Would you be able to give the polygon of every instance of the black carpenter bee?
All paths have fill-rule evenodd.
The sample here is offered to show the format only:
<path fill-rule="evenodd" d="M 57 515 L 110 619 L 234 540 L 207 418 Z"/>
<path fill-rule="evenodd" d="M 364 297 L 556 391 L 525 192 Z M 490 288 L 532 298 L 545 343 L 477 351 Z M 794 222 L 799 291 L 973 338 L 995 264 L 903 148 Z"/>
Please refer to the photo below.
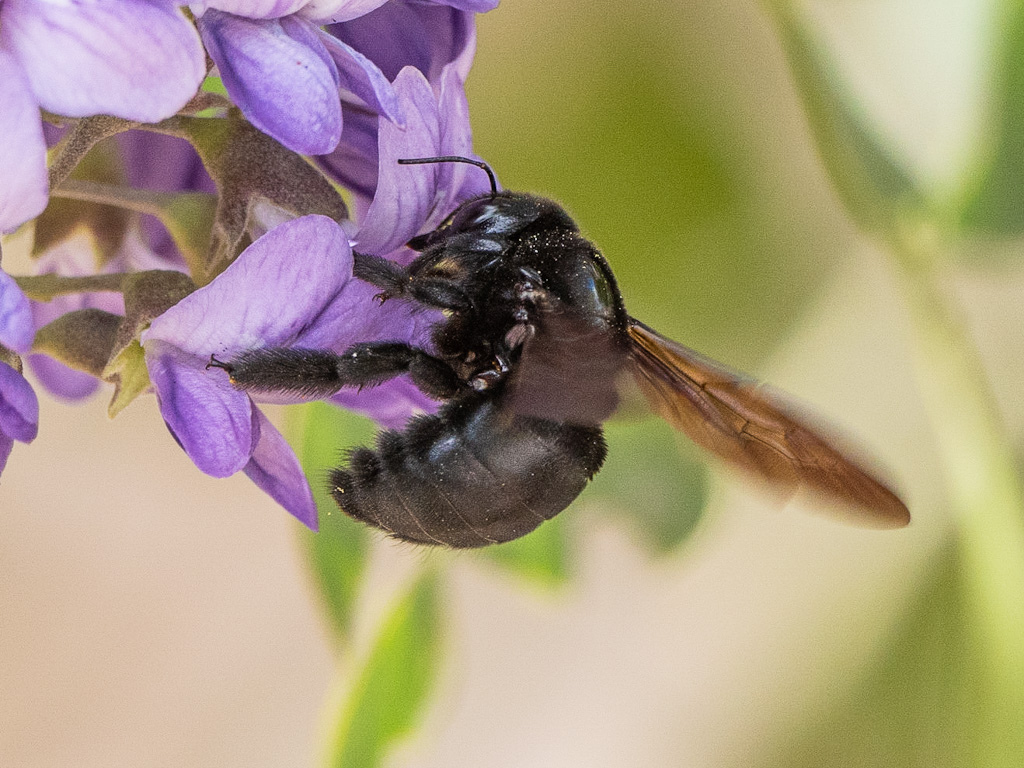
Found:
<path fill-rule="evenodd" d="M 375 447 L 352 450 L 347 464 L 330 473 L 330 491 L 343 512 L 404 541 L 459 548 L 478 547 L 517 539 L 567 508 L 603 464 L 607 453 L 601 425 L 616 409 L 618 381 L 627 370 L 657 412 L 701 446 L 788 493 L 803 485 L 856 511 L 864 523 L 877 527 L 901 527 L 909 523 L 909 510 L 893 492 L 749 381 L 663 336 L 627 314 L 614 277 L 605 259 L 558 203 L 529 194 L 499 191 L 488 165 L 462 156 L 399 160 L 403 163 L 466 162 L 484 169 L 491 180 L 491 192 L 463 203 L 434 231 L 415 237 L 408 245 L 421 254 L 406 267 L 373 255 L 355 254 L 355 276 L 380 288 L 379 301 L 400 297 L 446 311 L 446 319 L 433 329 L 431 352 L 399 342 L 358 343 L 341 354 L 319 349 L 257 348 L 224 363 L 212 357 L 209 365 L 225 369 L 236 388 L 252 391 L 288 391 L 327 396 L 346 386 L 372 386 L 406 373 L 425 394 L 444 402 L 436 414 L 414 417 L 402 431 L 381 431 Z"/>

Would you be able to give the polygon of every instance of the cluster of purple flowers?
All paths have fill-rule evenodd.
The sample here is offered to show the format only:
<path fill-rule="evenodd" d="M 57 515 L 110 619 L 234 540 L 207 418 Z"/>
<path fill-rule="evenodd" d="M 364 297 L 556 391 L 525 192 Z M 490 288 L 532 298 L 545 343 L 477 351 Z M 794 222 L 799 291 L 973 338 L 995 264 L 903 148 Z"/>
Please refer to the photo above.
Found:
<path fill-rule="evenodd" d="M 458 202 L 486 190 L 486 179 L 458 164 L 398 166 L 397 158 L 473 154 L 463 86 L 475 49 L 474 14 L 492 9 L 498 0 L 203 0 L 189 4 L 190 16 L 173 0 L 49 3 L 32 0 L 1 0 L 0 5 L 0 135 L 0 232 L 8 232 L 41 215 L 59 219 L 60 186 L 50 191 L 46 157 L 60 132 L 93 115 L 107 115 L 157 130 L 129 130 L 111 140 L 127 187 L 169 193 L 224 193 L 223 178 L 246 177 L 247 167 L 207 174 L 209 158 L 165 127 L 193 100 L 207 75 L 207 55 L 231 102 L 249 123 L 291 153 L 312 157 L 325 176 L 351 193 L 352 219 L 303 211 L 281 211 L 252 199 L 246 226 L 252 243 L 206 275 L 197 272 L 165 228 L 146 217 L 125 223 L 115 246 L 96 258 L 103 226 L 71 227 L 37 256 L 37 272 L 67 279 L 91 275 L 182 274 L 193 280 L 170 305 L 144 316 L 121 291 L 59 291 L 47 302 L 29 300 L 16 279 L 0 271 L 0 471 L 15 441 L 29 442 L 36 434 L 39 403 L 23 373 L 22 356 L 42 386 L 69 400 L 91 395 L 108 374 L 49 355 L 32 338 L 65 318 L 115 318 L 118 356 L 135 344 L 147 390 L 154 391 L 168 429 L 200 470 L 219 478 L 242 471 L 297 518 L 315 529 L 316 513 L 309 487 L 293 451 L 248 395 L 233 388 L 221 371 L 205 369 L 211 353 L 223 359 L 254 347 L 291 345 L 342 350 L 353 342 L 387 339 L 426 343 L 434 315 L 399 301 L 378 305 L 373 300 L 375 289 L 352 278 L 352 248 L 401 260 L 412 256 L 403 245 L 416 233 L 436 227 Z M 368 414 L 386 426 L 399 426 L 414 412 L 434 407 L 402 377 L 370 390 L 340 392 L 333 401 Z M 205 119 L 232 120 L 224 111 Z"/>

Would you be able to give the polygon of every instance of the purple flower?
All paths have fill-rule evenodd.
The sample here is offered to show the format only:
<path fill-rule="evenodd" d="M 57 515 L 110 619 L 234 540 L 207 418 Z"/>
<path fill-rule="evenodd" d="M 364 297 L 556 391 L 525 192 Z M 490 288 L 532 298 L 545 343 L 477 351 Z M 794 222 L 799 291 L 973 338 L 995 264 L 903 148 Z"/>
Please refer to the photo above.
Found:
<path fill-rule="evenodd" d="M 0 473 L 5 466 L 15 441 L 31 442 L 37 435 L 39 406 L 36 396 L 27 380 L 14 368 L 5 362 L 0 361 Z M 30 349 L 34 333 L 29 302 L 13 279 L 0 270 L 0 345 L 19 353 L 25 353 Z"/>
<path fill-rule="evenodd" d="M 436 94 L 422 73 L 411 67 L 403 69 L 395 80 L 395 87 L 406 115 L 406 125 L 401 127 L 382 119 L 378 126 L 378 145 L 379 167 L 373 198 L 366 210 L 356 242 L 357 250 L 380 255 L 391 253 L 420 232 L 434 229 L 461 201 L 489 190 L 489 183 L 482 172 L 464 164 L 455 163 L 412 165 L 399 165 L 397 159 L 448 155 L 471 156 L 471 137 L 467 106 L 461 78 L 455 64 L 444 69 L 440 78 L 440 93 Z"/>
<path fill-rule="evenodd" d="M 432 154 L 467 154 L 471 147 L 468 117 L 462 85 L 468 73 L 475 50 L 475 26 L 473 13 L 444 6 L 393 0 L 376 11 L 351 22 L 331 25 L 328 30 L 341 41 L 362 52 L 379 66 L 386 76 L 393 79 L 397 92 L 399 75 L 407 66 L 417 69 L 430 85 L 438 102 L 438 138 L 447 149 Z M 363 209 L 376 193 L 378 168 L 390 164 L 378 163 L 378 132 L 385 130 L 373 112 L 346 101 L 343 105 L 345 130 L 338 148 L 331 154 L 318 158 L 322 168 L 357 195 L 355 209 Z M 407 114 L 410 87 L 407 80 L 398 98 L 405 121 L 418 119 Z M 465 168 L 448 167 L 440 173 L 465 176 Z M 426 156 L 413 153 L 411 146 L 397 157 Z M 464 191 L 454 190 L 457 198 L 465 197 Z M 432 142 L 420 142 L 417 152 Z M 425 120 L 430 123 L 436 119 L 428 113 Z"/>
<path fill-rule="evenodd" d="M 295 14 L 318 23 L 343 22 L 361 17 L 386 4 L 390 0 L 200 0 L 189 5 L 196 16 L 200 16 L 208 10 L 213 9 L 244 17 L 270 19 Z M 482 12 L 491 10 L 497 6 L 499 0 L 419 0 L 422 4 L 450 6 L 467 11 Z"/>
<path fill-rule="evenodd" d="M 71 117 L 105 114 L 153 123 L 174 114 L 194 95 L 205 74 L 205 60 L 196 30 L 170 0 L 112 0 L 102 3 L 55 3 L 32 0 L 4 0 L 0 6 L 0 133 L 4 138 L 0 150 L 0 231 L 9 231 L 41 212 L 46 204 L 48 189 L 45 158 L 46 148 L 38 110 Z"/>
<path fill-rule="evenodd" d="M 255 126 L 298 153 L 320 155 L 332 152 L 338 145 L 348 113 L 382 115 L 400 124 L 404 121 L 389 83 L 404 66 L 416 66 L 434 83 L 446 65 L 454 63 L 465 80 L 476 47 L 472 12 L 491 10 L 497 0 L 457 0 L 435 3 L 368 0 L 211 0 L 193 7 L 202 38 L 232 100 Z M 317 25 L 326 21 L 334 21 L 329 34 Z"/>
<path fill-rule="evenodd" d="M 488 11 L 497 6 L 496 0 L 459 3 L 430 3 L 392 0 L 370 13 L 343 23 L 329 25 L 328 32 L 347 45 L 361 52 L 378 66 L 387 78 L 393 81 L 404 67 L 411 66 L 420 70 L 432 84 L 438 84 L 443 68 L 454 63 L 463 81 L 468 75 L 475 51 L 476 39 L 474 12 Z"/>
<path fill-rule="evenodd" d="M 37 397 L 27 380 L 16 370 L 6 363 L 0 361 L 0 473 L 5 467 L 15 440 L 27 443 L 35 439 L 38 429 L 39 406 Z"/>
<path fill-rule="evenodd" d="M 29 301 L 13 278 L 0 269 L 0 344 L 9 349 L 22 355 L 30 350 L 33 340 L 35 328 Z"/>
<path fill-rule="evenodd" d="M 216 64 L 229 95 L 253 125 L 294 151 L 304 154 L 325 154 L 336 148 L 342 132 L 341 92 L 347 93 L 364 107 L 395 120 L 401 120 L 390 84 L 377 67 L 362 54 L 328 35 L 300 14 L 271 18 L 249 18 L 210 9 L 198 19 L 199 29 L 209 54 Z"/>
<path fill-rule="evenodd" d="M 143 335 L 147 364 L 165 422 L 177 441 L 202 471 L 221 478 L 242 471 L 297 518 L 311 527 L 316 527 L 316 513 L 307 482 L 290 448 L 255 406 L 250 396 L 233 388 L 222 370 L 205 368 L 212 353 L 225 360 L 252 348 L 296 346 L 341 351 L 357 341 L 396 340 L 425 343 L 435 316 L 398 301 L 379 306 L 372 298 L 378 290 L 352 277 L 352 255 L 347 236 L 337 223 L 323 216 L 306 216 L 277 226 L 246 249 L 221 275 L 157 318 Z M 346 405 L 398 425 L 415 412 L 433 405 L 404 377 L 363 392 L 346 392 L 341 396 Z M 297 402 L 297 398 L 280 398 L 276 402 Z"/>

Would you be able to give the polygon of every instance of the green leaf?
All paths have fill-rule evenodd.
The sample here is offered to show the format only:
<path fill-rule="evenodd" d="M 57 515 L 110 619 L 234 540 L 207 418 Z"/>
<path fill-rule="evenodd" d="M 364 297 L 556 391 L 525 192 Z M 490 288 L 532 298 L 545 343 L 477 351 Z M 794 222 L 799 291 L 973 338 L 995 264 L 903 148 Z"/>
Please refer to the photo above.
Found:
<path fill-rule="evenodd" d="M 323 402 L 316 402 L 290 409 L 288 433 L 305 472 L 310 480 L 318 511 L 320 530 L 316 533 L 300 529 L 308 560 L 324 603 L 335 639 L 340 643 L 349 639 L 354 607 L 366 563 L 369 535 L 367 527 L 342 513 L 330 495 L 328 485 L 328 471 L 343 462 L 345 446 L 369 442 L 374 430 L 372 423 L 365 418 Z"/>
<path fill-rule="evenodd" d="M 558 586 L 569 578 L 568 561 L 568 537 L 566 528 L 567 516 L 572 514 L 572 507 L 557 516 L 542 524 L 530 534 L 510 542 L 483 548 L 481 554 L 503 568 L 526 580 L 546 586 Z"/>
<path fill-rule="evenodd" d="M 823 162 L 849 213 L 860 226 L 869 231 L 890 235 L 898 233 L 910 212 L 923 213 L 926 201 L 907 171 L 896 161 L 890 150 L 864 119 L 863 111 L 826 52 L 813 40 L 793 4 L 787 0 L 778 0 L 764 4 L 774 17 L 797 89 L 801 97 Z"/>
<path fill-rule="evenodd" d="M 988 102 L 990 111 L 984 135 L 986 142 L 979 160 L 976 172 L 968 181 L 968 189 L 963 196 L 959 213 L 959 226 L 964 231 L 1004 237 L 1024 234 L 1024 93 L 1024 3 L 1019 0 L 1006 0 L 1000 22 L 993 27 L 1000 38 L 996 46 L 997 55 L 993 73 L 992 95 Z"/>
<path fill-rule="evenodd" d="M 411 733 L 421 718 L 439 666 L 441 646 L 439 633 L 441 622 L 437 591 L 437 577 L 428 570 L 393 607 L 385 619 L 368 655 L 358 672 L 339 710 L 333 728 L 327 763 L 332 768 L 374 768 L 382 764 L 390 748 L 403 737 Z"/>
<path fill-rule="evenodd" d="M 667 552 L 679 546 L 693 532 L 705 509 L 709 488 L 707 457 L 701 455 L 689 441 L 679 437 L 666 424 L 653 420 L 641 421 L 614 421 L 604 426 L 609 446 L 609 457 L 587 492 L 586 498 L 618 517 L 654 552 Z"/>

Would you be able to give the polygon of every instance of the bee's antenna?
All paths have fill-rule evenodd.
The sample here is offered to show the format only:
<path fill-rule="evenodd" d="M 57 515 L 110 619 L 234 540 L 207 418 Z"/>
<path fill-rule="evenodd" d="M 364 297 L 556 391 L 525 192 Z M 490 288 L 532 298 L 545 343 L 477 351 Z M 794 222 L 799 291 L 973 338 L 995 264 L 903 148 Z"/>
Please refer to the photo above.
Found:
<path fill-rule="evenodd" d="M 498 192 L 496 178 L 492 170 L 489 165 L 482 161 L 460 156 L 441 156 L 437 157 L 413 158 L 397 159 L 398 164 L 406 165 L 454 162 L 469 164 L 484 170 L 489 178 L 492 197 L 496 196 Z"/>

